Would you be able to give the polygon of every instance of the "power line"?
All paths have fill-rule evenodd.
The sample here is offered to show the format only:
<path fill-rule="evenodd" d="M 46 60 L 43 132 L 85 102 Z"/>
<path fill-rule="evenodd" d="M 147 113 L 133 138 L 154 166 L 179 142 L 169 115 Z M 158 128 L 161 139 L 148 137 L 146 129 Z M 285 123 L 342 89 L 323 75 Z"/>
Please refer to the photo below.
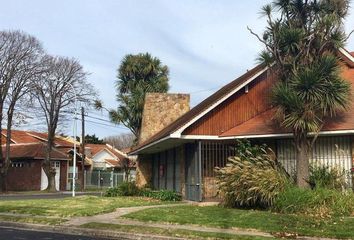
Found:
<path fill-rule="evenodd" d="M 93 123 L 94 124 L 106 126 L 114 128 L 118 128 L 125 129 L 127 130 L 128 128 L 116 125 L 111 125 L 103 123 L 93 121 L 89 120 L 84 120 L 87 122 Z"/>
<path fill-rule="evenodd" d="M 90 118 L 102 121 L 110 123 L 113 123 L 109 120 L 105 119 L 91 116 L 87 114 L 85 114 L 85 116 Z"/>

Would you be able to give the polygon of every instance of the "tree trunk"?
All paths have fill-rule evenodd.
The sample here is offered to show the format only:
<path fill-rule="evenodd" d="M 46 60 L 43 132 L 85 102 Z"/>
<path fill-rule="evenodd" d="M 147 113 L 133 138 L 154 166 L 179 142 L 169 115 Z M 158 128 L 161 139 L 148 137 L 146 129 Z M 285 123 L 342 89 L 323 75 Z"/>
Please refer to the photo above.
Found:
<path fill-rule="evenodd" d="M 7 190 L 6 180 L 7 176 L 6 172 L 5 172 L 3 167 L 2 166 L 0 173 L 0 182 L 1 190 L 2 192 L 6 192 Z"/>
<path fill-rule="evenodd" d="M 12 106 L 9 107 L 9 108 L 6 133 L 6 138 L 5 157 L 2 171 L 3 179 L 3 184 L 2 182 L 4 189 L 2 190 L 7 191 L 7 182 L 8 168 L 9 170 L 11 156 L 10 155 L 10 147 L 12 134 L 11 133 L 12 123 L 12 119 L 13 115 Z"/>
<path fill-rule="evenodd" d="M 309 181 L 308 183 L 309 177 L 309 160 L 310 148 L 306 135 L 300 137 L 295 140 L 296 155 L 297 167 L 297 186 L 301 188 L 309 188 Z"/>
<path fill-rule="evenodd" d="M 3 116 L 2 111 L 3 113 L 2 103 L 0 103 L 0 146 L 1 144 L 0 151 L 0 188 L 2 192 L 6 191 L 5 179 L 6 177 L 4 173 L 3 174 L 4 162 L 3 154 L 2 143 L 3 136 L 2 133 L 2 122 Z"/>
<path fill-rule="evenodd" d="M 56 192 L 55 179 L 56 172 L 55 168 L 52 168 L 51 163 L 51 152 L 53 144 L 53 137 L 49 135 L 51 135 L 50 130 L 48 133 L 48 138 L 46 150 L 46 158 L 42 164 L 43 169 L 48 179 L 48 185 L 46 189 L 47 191 L 52 192 Z"/>

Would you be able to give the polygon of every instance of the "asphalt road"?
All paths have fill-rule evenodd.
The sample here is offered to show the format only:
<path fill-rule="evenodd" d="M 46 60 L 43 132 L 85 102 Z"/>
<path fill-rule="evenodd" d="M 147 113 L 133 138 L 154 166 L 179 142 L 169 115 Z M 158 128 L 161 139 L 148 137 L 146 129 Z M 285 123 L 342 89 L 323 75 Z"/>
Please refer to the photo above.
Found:
<path fill-rule="evenodd" d="M 48 232 L 44 232 L 27 230 L 21 230 L 9 227 L 6 227 L 0 226 L 0 239 L 3 240 L 107 240 L 107 238 L 98 238 L 82 236 L 64 234 Z"/>
<path fill-rule="evenodd" d="M 58 199 L 70 197 L 72 196 L 70 192 L 60 192 L 56 193 L 52 193 L 46 194 L 47 193 L 33 194 L 0 194 L 0 201 L 13 200 L 21 200 L 40 199 Z M 79 193 L 75 194 L 78 196 L 85 195 L 91 195 L 100 196 L 103 194 L 100 192 L 90 192 L 88 193 Z"/>

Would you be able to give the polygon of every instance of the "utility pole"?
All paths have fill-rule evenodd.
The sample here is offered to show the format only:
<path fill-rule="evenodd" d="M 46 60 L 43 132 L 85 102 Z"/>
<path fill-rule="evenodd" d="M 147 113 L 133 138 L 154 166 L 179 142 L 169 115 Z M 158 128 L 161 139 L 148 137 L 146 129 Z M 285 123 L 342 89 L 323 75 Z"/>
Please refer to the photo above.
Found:
<path fill-rule="evenodd" d="M 82 182 L 81 187 L 82 185 L 82 192 L 85 188 L 84 189 L 85 179 L 85 164 L 85 144 L 85 116 L 84 107 L 81 107 L 81 114 L 82 122 L 81 120 L 82 125 L 81 128 L 82 130 L 81 135 L 82 142 L 81 140 L 82 157 Z"/>

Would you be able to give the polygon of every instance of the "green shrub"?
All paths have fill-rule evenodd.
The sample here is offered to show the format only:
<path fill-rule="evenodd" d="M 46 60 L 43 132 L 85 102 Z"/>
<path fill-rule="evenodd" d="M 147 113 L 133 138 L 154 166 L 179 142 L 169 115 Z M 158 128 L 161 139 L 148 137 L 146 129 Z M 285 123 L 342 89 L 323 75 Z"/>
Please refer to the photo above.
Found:
<path fill-rule="evenodd" d="M 154 191 L 150 189 L 143 189 L 141 193 L 142 196 L 157 199 L 163 201 L 181 201 L 182 199 L 182 198 L 181 194 L 174 191 L 168 190 L 162 190 Z"/>
<path fill-rule="evenodd" d="M 136 196 L 140 195 L 140 189 L 136 186 L 135 182 L 124 182 L 114 188 L 110 188 L 106 191 L 105 196 L 109 197 L 124 196 Z"/>
<path fill-rule="evenodd" d="M 222 168 L 216 168 L 218 189 L 219 187 L 219 193 L 223 199 L 223 204 L 228 207 L 267 207 L 271 206 L 279 194 L 283 191 L 290 180 L 282 167 L 277 164 L 270 156 L 267 152 L 268 148 L 264 145 L 261 146 L 257 145 L 252 146 L 250 142 L 246 140 L 237 142 L 236 151 L 236 156 L 229 158 L 226 167 Z"/>
<path fill-rule="evenodd" d="M 273 210 L 282 213 L 304 214 L 319 217 L 329 217 L 333 215 L 338 216 L 346 216 L 352 214 L 354 211 L 354 194 L 351 192 L 342 192 L 335 190 L 321 188 L 317 188 L 313 190 L 309 189 L 301 189 L 297 187 L 293 186 L 288 186 L 285 190 L 278 195 L 274 203 Z"/>
<path fill-rule="evenodd" d="M 115 188 L 108 188 L 105 193 L 104 196 L 109 197 L 114 197 L 121 196 L 120 193 L 120 191 L 118 187 L 113 187 Z"/>
<path fill-rule="evenodd" d="M 309 183 L 312 189 L 313 188 L 324 188 L 341 190 L 345 188 L 346 187 L 346 183 L 345 178 L 346 174 L 344 169 L 340 170 L 339 168 L 326 166 L 311 166 L 310 168 L 310 172 Z"/>

